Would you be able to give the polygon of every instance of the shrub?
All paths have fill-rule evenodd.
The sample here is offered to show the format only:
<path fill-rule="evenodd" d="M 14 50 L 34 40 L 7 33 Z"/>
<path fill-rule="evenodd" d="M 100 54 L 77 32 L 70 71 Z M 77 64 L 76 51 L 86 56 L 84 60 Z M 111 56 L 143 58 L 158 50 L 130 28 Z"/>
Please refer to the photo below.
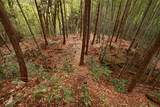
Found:
<path fill-rule="evenodd" d="M 113 79 L 112 78 L 111 82 L 115 88 L 114 89 L 118 92 L 120 92 L 127 93 L 127 89 L 125 87 L 127 82 L 125 80 Z"/>
<path fill-rule="evenodd" d="M 95 57 L 88 57 L 86 61 L 88 66 L 89 66 L 89 68 L 92 72 L 90 74 L 95 77 L 95 80 L 98 81 L 101 79 L 99 78 L 105 78 L 106 80 L 107 76 L 108 76 L 112 73 L 111 69 L 110 71 L 108 67 L 105 67 L 97 63 L 96 64 L 96 60 Z"/>
<path fill-rule="evenodd" d="M 72 64 L 68 63 L 70 62 L 65 61 L 62 68 L 62 71 L 68 72 L 69 73 L 74 72 L 74 68 L 73 68 Z"/>
<path fill-rule="evenodd" d="M 83 94 L 82 92 L 81 97 L 83 100 L 84 105 L 87 107 L 91 106 L 92 102 L 91 104 L 91 99 L 90 95 L 88 91 L 88 84 L 84 83 L 82 85 Z"/>

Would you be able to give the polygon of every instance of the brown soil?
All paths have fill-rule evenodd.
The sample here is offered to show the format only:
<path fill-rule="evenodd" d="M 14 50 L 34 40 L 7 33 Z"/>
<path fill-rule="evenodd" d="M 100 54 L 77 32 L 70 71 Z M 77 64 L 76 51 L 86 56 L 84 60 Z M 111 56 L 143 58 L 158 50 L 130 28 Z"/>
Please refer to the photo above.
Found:
<path fill-rule="evenodd" d="M 24 41 L 21 45 L 22 49 L 25 54 L 25 59 L 27 60 L 32 59 L 35 64 L 47 65 L 46 66 L 46 71 L 52 73 L 58 77 L 63 77 L 63 84 L 67 87 L 75 91 L 75 96 L 74 96 L 78 102 L 75 103 L 62 105 L 65 107 L 84 107 L 83 100 L 81 97 L 81 93 L 84 91 L 81 89 L 81 85 L 84 83 L 88 85 L 88 91 L 91 97 L 92 107 L 100 107 L 101 99 L 102 97 L 106 97 L 106 103 L 104 107 L 107 107 L 119 105 L 121 107 L 138 107 L 145 104 L 148 105 L 153 103 L 145 97 L 145 94 L 149 92 L 149 90 L 142 88 L 144 87 L 139 87 L 135 88 L 133 92 L 128 94 L 119 93 L 115 91 L 113 86 L 108 82 L 102 83 L 104 82 L 96 82 L 93 77 L 88 73 L 91 72 L 86 65 L 82 66 L 79 66 L 79 62 L 81 49 L 81 40 L 78 35 L 70 35 L 67 41 L 67 45 L 59 45 L 62 43 L 61 38 L 62 37 L 52 37 L 48 38 L 50 45 L 46 48 L 48 49 L 43 49 L 42 52 L 43 57 L 40 57 L 35 51 L 36 47 L 32 40 Z M 35 77 L 30 77 L 28 83 L 20 85 L 14 85 L 9 81 L 4 81 L 0 86 L 0 104 L 6 104 L 12 97 L 20 95 L 25 95 L 25 97 L 23 101 L 20 102 L 15 106 L 20 107 L 27 107 L 31 106 L 36 107 L 42 106 L 40 107 L 45 107 L 49 106 L 41 103 L 42 104 L 40 104 L 33 99 L 32 99 L 30 95 L 33 91 L 33 87 L 38 86 L 41 82 L 41 84 L 45 84 L 45 81 L 40 80 L 42 79 L 38 79 Z M 54 72 L 54 70 L 58 68 L 60 65 L 56 63 L 59 61 L 59 57 L 64 57 L 61 62 L 65 61 L 65 56 L 61 55 L 66 51 L 70 49 L 72 49 L 74 53 L 74 57 L 70 64 L 72 64 L 74 68 L 74 72 L 72 73 L 60 72 Z M 98 44 L 93 46 L 90 46 L 90 50 L 89 55 L 91 55 L 96 54 L 96 50 L 98 46 Z M 128 43 L 125 41 L 121 44 L 125 46 L 126 48 Z M 43 44 L 43 40 L 39 39 L 39 44 Z M 8 53 L 7 49 L 2 50 L 4 53 Z M 114 42 L 113 46 L 115 47 L 117 46 Z M 45 60 L 43 58 L 44 56 L 47 60 L 43 61 Z"/>

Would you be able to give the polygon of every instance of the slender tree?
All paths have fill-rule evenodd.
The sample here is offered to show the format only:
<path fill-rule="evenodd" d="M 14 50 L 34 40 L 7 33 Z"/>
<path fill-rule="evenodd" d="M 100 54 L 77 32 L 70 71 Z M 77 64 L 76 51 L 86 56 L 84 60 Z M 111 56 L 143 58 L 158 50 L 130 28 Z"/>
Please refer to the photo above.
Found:
<path fill-rule="evenodd" d="M 63 43 L 65 46 L 66 42 L 66 35 L 65 31 L 64 18 L 63 10 L 62 5 L 62 1 L 60 0 L 59 1 L 60 6 L 59 4 L 60 8 L 61 14 L 62 23 L 62 27 L 63 37 Z"/>
<path fill-rule="evenodd" d="M 26 22 L 29 30 L 33 38 L 34 42 L 35 42 L 38 49 L 40 50 L 39 45 L 38 47 L 38 42 L 37 42 L 33 32 L 30 26 L 26 16 L 23 10 L 19 1 L 20 0 L 16 0 L 19 7 Z"/>
<path fill-rule="evenodd" d="M 49 12 L 51 5 L 51 0 L 48 0 L 48 2 L 46 12 L 45 22 L 46 28 L 46 34 L 49 35 L 50 34 L 49 31 L 49 22 L 50 10 Z"/>
<path fill-rule="evenodd" d="M 18 63 L 19 63 L 20 73 L 21 77 L 20 77 L 22 81 L 27 82 L 28 80 L 27 70 L 23 56 L 23 54 L 19 44 L 16 37 L 17 34 L 15 29 L 11 23 L 8 17 L 8 13 L 7 12 L 4 8 L 1 0 L 0 1 L 0 19 L 8 36 L 11 42 L 17 57 Z"/>
<path fill-rule="evenodd" d="M 80 37 L 81 39 L 83 28 L 83 0 L 81 0 L 80 5 Z"/>
<path fill-rule="evenodd" d="M 89 45 L 90 37 L 90 18 L 91 4 L 91 0 L 89 0 L 88 8 L 87 13 L 88 11 L 87 16 L 88 14 L 87 19 L 87 31 L 86 44 L 86 49 L 85 53 L 87 56 L 88 52 Z"/>
<path fill-rule="evenodd" d="M 142 26 L 145 18 L 147 14 L 149 9 L 150 9 L 152 2 L 152 0 L 147 0 L 149 1 L 144 13 L 143 14 L 142 21 L 141 19 L 140 25 L 139 25 L 137 30 L 131 43 L 127 51 L 128 53 L 130 51 L 137 38 L 138 37 Z"/>
<path fill-rule="evenodd" d="M 68 37 L 68 26 L 67 15 L 66 6 L 66 2 L 65 1 L 67 0 L 63 0 L 64 15 L 65 25 L 65 32 L 67 39 Z"/>
<path fill-rule="evenodd" d="M 43 34 L 45 42 L 45 45 L 49 45 L 48 44 L 46 33 L 45 27 L 43 21 L 41 10 L 40 10 L 38 5 L 37 0 L 35 0 L 35 3 L 38 14 L 41 26 L 41 27 Z"/>
<path fill-rule="evenodd" d="M 152 45 L 146 54 L 145 53 L 144 60 L 141 62 L 140 60 L 138 64 L 139 68 L 138 71 L 136 75 L 132 80 L 128 87 L 128 91 L 131 92 L 136 85 L 137 83 L 140 79 L 146 70 L 147 67 L 150 62 L 156 53 L 160 48 L 160 33 L 159 33 L 154 44 Z"/>
<path fill-rule="evenodd" d="M 93 45 L 96 37 L 98 24 L 100 11 L 100 6 L 101 2 L 99 1 L 97 9 L 97 16 L 95 26 L 94 33 L 93 37 L 92 44 Z"/>
<path fill-rule="evenodd" d="M 88 24 L 87 26 L 88 22 L 87 23 L 88 19 L 88 16 L 87 18 L 88 14 L 88 10 L 89 6 L 88 6 L 90 2 L 90 0 L 85 0 L 85 5 L 84 12 L 83 16 L 84 14 L 83 19 L 83 36 L 82 43 L 81 54 L 80 61 L 80 65 L 84 65 L 84 59 L 85 53 L 85 49 L 87 37 L 87 28 Z"/>

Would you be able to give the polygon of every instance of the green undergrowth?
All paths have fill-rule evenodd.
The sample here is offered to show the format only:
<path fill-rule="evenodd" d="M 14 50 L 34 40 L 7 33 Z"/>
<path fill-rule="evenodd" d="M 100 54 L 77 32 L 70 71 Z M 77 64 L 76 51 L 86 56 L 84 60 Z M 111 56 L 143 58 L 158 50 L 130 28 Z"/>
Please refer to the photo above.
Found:
<path fill-rule="evenodd" d="M 82 85 L 81 83 L 81 88 L 83 92 L 81 93 L 81 97 L 85 106 L 86 107 L 90 107 L 92 105 L 91 98 L 91 97 L 88 90 L 88 84 L 87 83 L 83 83 Z"/>
<path fill-rule="evenodd" d="M 113 72 L 110 70 L 108 69 L 110 68 L 102 66 L 101 64 L 97 63 L 96 58 L 92 56 L 88 57 L 87 56 L 86 62 L 88 66 L 88 67 L 92 72 L 89 73 L 94 77 L 96 81 L 98 81 L 103 78 L 103 79 L 108 80 L 109 79 L 109 75 Z"/>
<path fill-rule="evenodd" d="M 151 93 L 148 95 L 158 98 L 160 101 L 160 93 L 154 92 L 152 93 Z"/>
<path fill-rule="evenodd" d="M 59 66 L 57 70 L 60 71 L 64 72 L 71 73 L 75 71 L 73 66 L 72 63 L 73 60 L 75 56 L 74 54 L 74 50 L 72 49 L 68 49 L 70 50 L 66 50 L 62 53 L 63 54 L 58 57 L 57 65 Z"/>
<path fill-rule="evenodd" d="M 128 93 L 126 86 L 127 82 L 128 81 L 122 80 L 115 78 L 116 79 L 112 79 L 109 81 L 113 84 L 114 88 L 115 91 L 124 93 Z"/>

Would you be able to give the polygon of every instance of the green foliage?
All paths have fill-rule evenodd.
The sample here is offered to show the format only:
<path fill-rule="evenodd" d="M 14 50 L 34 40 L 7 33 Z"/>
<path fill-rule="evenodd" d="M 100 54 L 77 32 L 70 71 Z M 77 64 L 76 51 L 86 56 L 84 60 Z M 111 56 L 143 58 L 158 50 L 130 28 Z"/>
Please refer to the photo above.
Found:
<path fill-rule="evenodd" d="M 12 81 L 12 84 L 24 84 L 24 82 L 20 80 L 16 80 Z"/>
<path fill-rule="evenodd" d="M 107 79 L 107 78 L 112 72 L 112 71 L 108 69 L 108 68 L 101 65 L 97 63 L 96 64 L 96 60 L 95 57 L 88 57 L 86 61 L 88 65 L 90 70 L 92 71 L 90 74 L 95 77 L 95 80 L 98 81 L 102 78 Z"/>
<path fill-rule="evenodd" d="M 25 96 L 15 98 L 14 100 L 12 96 L 11 96 L 7 104 L 6 103 L 6 107 L 12 107 L 18 102 L 22 100 L 23 100 L 23 99 Z"/>
<path fill-rule="evenodd" d="M 102 95 L 101 94 L 100 101 L 100 107 L 106 107 L 107 101 L 108 101 L 106 96 Z"/>
<path fill-rule="evenodd" d="M 34 93 L 41 93 L 46 92 L 52 90 L 48 87 L 44 86 L 37 86 L 39 87 L 35 87 Z"/>
<path fill-rule="evenodd" d="M 62 89 L 64 94 L 63 97 L 64 97 L 64 101 L 67 102 L 75 102 L 75 99 L 71 96 L 73 96 L 73 92 L 67 88 L 63 87 Z"/>
<path fill-rule="evenodd" d="M 45 72 L 42 66 L 36 65 L 34 64 L 30 61 L 29 61 L 26 63 L 28 72 L 30 76 L 36 75 L 37 76 L 40 78 L 41 78 L 49 80 L 52 78 L 52 74 L 48 72 Z"/>
<path fill-rule="evenodd" d="M 4 57 L 6 60 L 7 61 L 12 59 L 15 58 L 15 54 L 16 53 L 12 52 L 9 54 L 4 56 Z"/>
<path fill-rule="evenodd" d="M 149 96 L 158 97 L 156 98 L 160 99 L 160 93 L 154 92 L 148 95 L 151 95 Z"/>
<path fill-rule="evenodd" d="M 121 92 L 126 93 L 128 92 L 126 88 L 127 87 L 125 87 L 127 82 L 124 80 L 120 80 L 116 78 L 117 79 L 112 79 L 111 82 L 115 88 L 114 88 L 117 92 Z"/>
<path fill-rule="evenodd" d="M 5 73 L 0 70 L 0 80 L 6 79 L 5 78 Z"/>
<path fill-rule="evenodd" d="M 16 77 L 19 75 L 19 71 L 18 73 L 19 68 L 17 63 L 9 62 L 7 63 L 5 63 L 0 66 L 1 73 L 2 75 L 1 74 L 2 78 L 1 79 L 7 78 Z"/>
<path fill-rule="evenodd" d="M 59 89 L 55 90 L 53 90 L 52 95 L 53 93 L 53 98 L 57 100 L 63 99 L 62 98 L 62 97 L 61 93 Z"/>
<path fill-rule="evenodd" d="M 83 101 L 86 107 L 87 107 L 91 106 L 90 95 L 88 92 L 85 92 L 81 94 L 81 96 L 83 99 Z"/>
<path fill-rule="evenodd" d="M 81 97 L 83 100 L 84 105 L 87 107 L 91 106 L 92 102 L 91 104 L 91 98 L 87 88 L 89 86 L 85 83 L 83 83 L 82 86 L 83 94 L 82 92 Z"/>
<path fill-rule="evenodd" d="M 69 73 L 74 72 L 74 68 L 73 68 L 72 64 L 71 64 L 67 61 L 65 61 L 62 68 L 62 71 L 68 72 Z"/>

